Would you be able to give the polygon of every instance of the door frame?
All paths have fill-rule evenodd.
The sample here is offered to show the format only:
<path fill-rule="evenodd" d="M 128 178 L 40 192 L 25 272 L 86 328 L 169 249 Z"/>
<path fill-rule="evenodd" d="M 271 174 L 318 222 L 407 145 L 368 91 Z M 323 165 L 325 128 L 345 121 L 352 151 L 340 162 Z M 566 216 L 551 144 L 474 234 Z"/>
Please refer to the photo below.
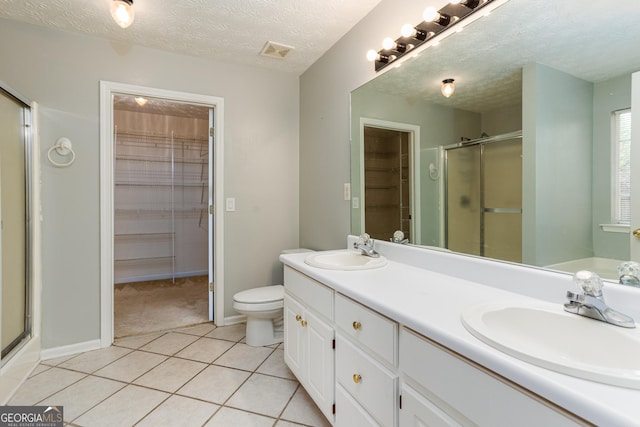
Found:
<path fill-rule="evenodd" d="M 209 192 L 213 191 L 213 199 L 208 202 L 214 206 L 223 206 L 223 195 L 224 159 L 223 155 L 224 139 L 224 99 L 219 97 L 140 86 L 100 80 L 100 293 L 101 320 L 100 343 L 102 348 L 110 346 L 114 339 L 114 238 L 113 234 L 114 224 L 113 212 L 114 204 L 113 96 L 116 93 L 159 98 L 205 106 L 214 109 L 214 142 L 210 157 L 213 153 L 213 177 L 210 173 Z M 214 305 L 214 323 L 219 326 L 224 325 L 224 209 L 218 209 L 214 216 L 209 210 L 209 224 L 213 226 L 213 263 L 214 267 L 213 278 L 215 284 Z"/>
<path fill-rule="evenodd" d="M 359 156 L 360 160 L 359 170 L 360 172 L 360 193 L 361 217 L 360 221 L 362 233 L 366 232 L 365 213 L 365 205 L 364 136 L 364 127 L 370 127 L 405 132 L 409 133 L 409 165 L 411 209 L 411 228 L 410 243 L 419 245 L 421 239 L 420 219 L 420 155 L 421 151 L 420 126 L 397 122 L 361 117 L 359 130 L 360 150 Z"/>

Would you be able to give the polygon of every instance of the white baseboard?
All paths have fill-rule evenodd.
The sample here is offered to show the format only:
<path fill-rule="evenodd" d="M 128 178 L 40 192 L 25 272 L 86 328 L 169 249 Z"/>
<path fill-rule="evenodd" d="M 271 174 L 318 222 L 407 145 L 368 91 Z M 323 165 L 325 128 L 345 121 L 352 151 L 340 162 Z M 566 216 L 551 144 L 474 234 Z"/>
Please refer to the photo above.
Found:
<path fill-rule="evenodd" d="M 226 317 L 224 319 L 224 325 L 216 325 L 219 326 L 227 326 L 244 322 L 246 322 L 246 315 L 234 315 L 236 316 L 232 316 Z"/>
<path fill-rule="evenodd" d="M 40 336 L 33 337 L 4 364 L 0 368 L 0 405 L 6 405 L 7 403 L 19 387 L 29 376 L 33 370 L 37 367 L 40 360 Z"/>
<path fill-rule="evenodd" d="M 100 339 L 93 340 L 54 348 L 44 349 L 41 352 L 41 359 L 46 360 L 76 354 L 99 349 L 101 348 L 101 343 Z"/>

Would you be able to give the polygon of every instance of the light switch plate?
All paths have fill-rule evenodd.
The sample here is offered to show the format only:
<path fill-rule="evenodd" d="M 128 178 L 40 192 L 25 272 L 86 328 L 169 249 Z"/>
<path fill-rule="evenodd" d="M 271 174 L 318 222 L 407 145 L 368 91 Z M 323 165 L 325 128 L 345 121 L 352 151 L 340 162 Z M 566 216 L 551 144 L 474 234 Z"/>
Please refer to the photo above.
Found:
<path fill-rule="evenodd" d="M 226 199 L 226 211 L 231 212 L 235 211 L 236 210 L 235 205 L 235 198 L 231 197 L 227 198 Z"/>

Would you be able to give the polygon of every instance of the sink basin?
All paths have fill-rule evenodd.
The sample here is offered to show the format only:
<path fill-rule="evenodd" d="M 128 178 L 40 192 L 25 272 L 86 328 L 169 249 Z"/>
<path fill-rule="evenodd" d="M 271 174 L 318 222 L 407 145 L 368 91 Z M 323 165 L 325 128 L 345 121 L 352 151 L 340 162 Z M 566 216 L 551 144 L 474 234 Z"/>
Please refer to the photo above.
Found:
<path fill-rule="evenodd" d="M 462 317 L 463 324 L 468 331 L 483 342 L 507 354 L 535 365 L 573 376 L 612 385 L 640 389 L 640 332 L 638 328 L 628 329 L 565 312 L 561 304 L 537 303 L 533 305 L 511 304 L 506 302 L 471 306 L 464 310 Z"/>
<path fill-rule="evenodd" d="M 362 255 L 361 252 L 349 250 L 338 250 L 334 251 L 326 251 L 310 254 L 305 259 L 305 263 L 312 266 L 320 268 L 336 270 L 363 270 L 379 268 L 387 265 L 387 260 L 382 255 L 378 258 L 373 258 Z"/>

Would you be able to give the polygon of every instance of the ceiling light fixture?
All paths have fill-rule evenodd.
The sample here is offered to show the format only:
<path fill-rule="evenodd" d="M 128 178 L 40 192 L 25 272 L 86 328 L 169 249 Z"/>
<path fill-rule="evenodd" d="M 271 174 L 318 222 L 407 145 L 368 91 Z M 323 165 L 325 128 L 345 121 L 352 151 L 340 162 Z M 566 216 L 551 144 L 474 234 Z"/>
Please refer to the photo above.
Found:
<path fill-rule="evenodd" d="M 401 35 L 398 39 L 386 38 L 383 42 L 383 47 L 380 51 L 370 50 L 367 54 L 367 59 L 374 63 L 375 71 L 379 71 L 388 65 L 396 61 L 410 51 L 427 42 L 434 44 L 439 40 L 432 40 L 441 33 L 447 31 L 472 14 L 484 8 L 495 0 L 451 0 L 439 10 L 429 7 L 424 10 L 422 22 L 415 26 L 406 23 L 401 29 Z"/>
<path fill-rule="evenodd" d="M 116 23 L 121 27 L 126 28 L 130 26 L 133 22 L 135 15 L 135 11 L 133 7 L 133 0 L 112 0 L 110 8 L 111 15 Z"/>
<path fill-rule="evenodd" d="M 451 97 L 455 90 L 455 88 L 454 79 L 449 78 L 442 81 L 441 92 L 443 96 L 447 98 Z"/>
<path fill-rule="evenodd" d="M 149 100 L 143 97 L 138 96 L 134 98 L 134 99 L 137 104 L 142 107 L 143 106 L 147 104 L 148 101 Z"/>

